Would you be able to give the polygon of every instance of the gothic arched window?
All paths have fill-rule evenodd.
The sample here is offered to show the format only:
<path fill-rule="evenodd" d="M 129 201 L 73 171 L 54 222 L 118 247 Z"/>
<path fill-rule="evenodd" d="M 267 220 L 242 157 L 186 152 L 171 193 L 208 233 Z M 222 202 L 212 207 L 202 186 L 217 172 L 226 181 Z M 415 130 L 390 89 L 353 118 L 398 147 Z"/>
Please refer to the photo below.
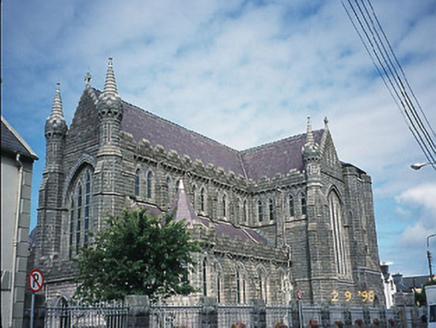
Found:
<path fill-rule="evenodd" d="M 258 200 L 258 221 L 261 222 L 263 221 L 263 208 L 262 201 L 260 200 Z"/>
<path fill-rule="evenodd" d="M 348 270 L 345 241 L 345 234 L 343 224 L 342 209 L 341 202 L 338 195 L 335 191 L 331 191 L 328 197 L 330 221 L 332 228 L 332 233 L 335 259 L 338 273 L 341 274 L 346 274 Z"/>
<path fill-rule="evenodd" d="M 202 264 L 202 278 L 203 296 L 207 296 L 207 265 L 206 258 L 204 258 Z"/>
<path fill-rule="evenodd" d="M 205 191 L 204 186 L 202 189 L 201 187 L 200 194 L 200 210 L 201 212 L 205 212 Z"/>
<path fill-rule="evenodd" d="M 70 206 L 70 215 L 69 234 L 69 244 L 68 253 L 70 258 L 71 258 L 73 249 L 74 229 L 74 222 L 75 218 L 74 211 L 75 208 L 74 199 L 75 198 L 71 197 Z"/>
<path fill-rule="evenodd" d="M 135 173 L 135 196 L 140 196 L 140 169 L 137 169 Z"/>
<path fill-rule="evenodd" d="M 275 216 L 274 218 L 274 210 L 275 210 L 274 206 L 274 202 L 273 198 L 269 198 L 269 218 L 270 220 L 274 220 Z"/>
<path fill-rule="evenodd" d="M 288 201 L 289 207 L 289 214 L 291 217 L 295 216 L 295 214 L 294 199 L 292 195 L 289 195 Z"/>
<path fill-rule="evenodd" d="M 148 170 L 146 179 L 147 185 L 146 194 L 146 198 L 150 199 L 151 197 L 152 199 L 152 195 L 153 179 L 153 174 L 150 170 L 149 172 Z"/>
<path fill-rule="evenodd" d="M 89 220 L 90 214 L 90 207 L 91 187 L 91 181 L 89 172 L 88 171 L 86 175 L 85 192 L 85 197 L 84 218 L 84 247 L 87 247 L 88 241 Z"/>
<path fill-rule="evenodd" d="M 82 204 L 82 187 L 79 183 L 78 189 L 77 200 L 77 210 L 76 229 L 76 253 L 78 253 L 80 245 L 81 226 Z"/>
<path fill-rule="evenodd" d="M 301 213 L 302 215 L 306 215 L 307 213 L 307 206 L 306 195 L 303 191 L 301 194 Z"/>
<path fill-rule="evenodd" d="M 166 189 L 167 203 L 170 204 L 171 200 L 171 179 L 172 178 L 168 177 L 166 179 Z"/>
<path fill-rule="evenodd" d="M 227 202 L 225 193 L 222 197 L 222 216 L 225 217 L 226 217 L 227 211 Z"/>

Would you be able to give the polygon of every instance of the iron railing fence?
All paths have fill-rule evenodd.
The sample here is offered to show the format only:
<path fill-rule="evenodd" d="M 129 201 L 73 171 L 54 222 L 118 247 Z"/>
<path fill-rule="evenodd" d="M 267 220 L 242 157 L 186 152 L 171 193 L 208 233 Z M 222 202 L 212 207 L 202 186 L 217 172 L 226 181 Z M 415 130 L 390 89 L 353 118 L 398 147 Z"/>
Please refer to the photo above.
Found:
<path fill-rule="evenodd" d="M 80 305 L 53 307 L 48 307 L 46 312 L 45 323 L 45 328 L 68 328 L 72 327 L 77 328 L 104 328 L 126 328 L 128 324 L 128 319 L 129 309 L 121 304 L 106 304 L 104 303 L 90 306 L 78 304 Z"/>
<path fill-rule="evenodd" d="M 157 306 L 155 305 L 150 307 L 150 328 L 182 328 L 201 327 L 202 313 L 202 307 L 198 306 L 181 306 L 159 305 Z"/>

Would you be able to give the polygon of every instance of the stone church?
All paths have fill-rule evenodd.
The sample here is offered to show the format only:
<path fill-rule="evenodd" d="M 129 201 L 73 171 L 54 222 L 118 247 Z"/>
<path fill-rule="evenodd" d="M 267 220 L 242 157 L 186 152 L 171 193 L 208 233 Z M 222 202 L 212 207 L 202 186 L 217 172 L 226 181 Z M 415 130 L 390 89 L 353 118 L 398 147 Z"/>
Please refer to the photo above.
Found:
<path fill-rule="evenodd" d="M 78 249 L 88 243 L 88 231 L 99 231 L 108 215 L 117 215 L 123 208 L 144 207 L 158 214 L 174 210 L 177 220 L 185 219 L 194 239 L 204 241 L 202 251 L 194 256 L 198 264 L 190 275 L 190 281 L 199 291 L 189 296 L 179 296 L 175 302 L 196 304 L 202 296 L 214 297 L 220 304 L 238 303 L 247 304 L 254 299 L 262 299 L 268 304 L 284 304 L 301 296 L 305 304 L 358 305 L 384 303 L 374 216 L 371 178 L 360 168 L 339 160 L 326 119 L 323 129 L 313 130 L 309 118 L 306 133 L 245 150 L 239 151 L 145 111 L 125 101 L 118 95 L 112 60 L 109 59 L 104 90 L 100 91 L 91 86 L 89 77 L 70 126 L 64 119 L 60 89 L 58 84 L 51 112 L 45 124 L 46 162 L 39 194 L 37 231 L 34 249 L 35 263 L 45 274 L 45 294 L 48 299 L 71 296 L 75 288 L 73 277 L 76 269 L 73 260 L 78 255 Z"/>

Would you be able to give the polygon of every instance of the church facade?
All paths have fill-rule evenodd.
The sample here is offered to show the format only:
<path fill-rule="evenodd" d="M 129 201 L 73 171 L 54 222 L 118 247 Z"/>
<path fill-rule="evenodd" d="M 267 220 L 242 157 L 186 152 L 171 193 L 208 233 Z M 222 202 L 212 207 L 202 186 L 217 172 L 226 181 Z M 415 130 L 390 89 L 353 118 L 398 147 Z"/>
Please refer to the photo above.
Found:
<path fill-rule="evenodd" d="M 344 304 L 357 305 L 363 302 L 384 304 L 373 207 L 371 178 L 362 170 L 339 159 L 326 121 L 323 129 L 312 131 L 309 119 L 306 133 L 242 151 L 236 150 L 152 114 L 122 100 L 118 95 L 113 66 L 110 58 L 103 92 L 93 89 L 88 79 L 70 127 L 65 121 L 59 86 L 56 91 L 51 113 L 46 122 L 46 164 L 40 189 L 34 265 L 45 273 L 45 292 L 48 299 L 71 296 L 75 289 L 74 276 L 76 269 L 73 259 L 77 256 L 79 248 L 88 244 L 88 231 L 96 232 L 103 226 L 105 217 L 118 214 L 126 207 L 145 207 L 158 214 L 175 209 L 176 220 L 185 219 L 194 239 L 203 241 L 202 251 L 194 255 L 198 264 L 191 273 L 190 280 L 198 292 L 188 296 L 180 296 L 174 302 L 195 304 L 201 296 L 213 297 L 221 304 L 235 303 L 246 304 L 253 299 L 262 299 L 268 304 L 287 303 L 300 295 L 305 304 Z"/>

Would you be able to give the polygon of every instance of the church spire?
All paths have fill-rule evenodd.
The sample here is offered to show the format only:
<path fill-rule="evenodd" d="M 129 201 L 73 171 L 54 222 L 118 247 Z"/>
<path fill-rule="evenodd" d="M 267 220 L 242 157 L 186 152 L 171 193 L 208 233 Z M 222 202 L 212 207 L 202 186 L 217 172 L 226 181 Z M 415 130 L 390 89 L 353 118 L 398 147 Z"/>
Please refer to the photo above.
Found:
<path fill-rule="evenodd" d="M 45 128 L 45 133 L 48 138 L 54 135 L 65 135 L 67 131 L 67 125 L 63 113 L 62 101 L 61 97 L 60 88 L 60 83 L 57 83 L 56 89 L 56 93 L 54 98 L 51 112 L 50 116 L 47 118 Z"/>
<path fill-rule="evenodd" d="M 121 98 L 118 94 L 114 71 L 113 66 L 113 61 L 111 57 L 108 61 L 108 66 L 105 83 L 104 90 L 99 97 L 97 106 L 100 118 L 112 117 L 121 121 L 123 113 L 122 106 Z"/>
<path fill-rule="evenodd" d="M 108 60 L 108 67 L 107 71 L 105 84 L 104 91 L 106 93 L 118 94 L 115 78 L 113 67 L 113 60 L 114 59 L 110 58 Z"/>
<path fill-rule="evenodd" d="M 305 146 L 310 146 L 314 145 L 315 142 L 314 141 L 313 132 L 312 134 L 311 120 L 310 116 L 308 116 L 307 121 L 307 136 Z"/>
<path fill-rule="evenodd" d="M 307 160 L 317 160 L 319 157 L 319 147 L 317 143 L 315 141 L 314 136 L 312 131 L 311 122 L 310 116 L 308 116 L 307 126 L 306 141 L 303 147 L 303 157 Z"/>
<path fill-rule="evenodd" d="M 53 103 L 51 116 L 65 117 L 63 115 L 62 101 L 60 91 L 60 83 L 57 83 L 56 88 L 56 92 Z"/>

